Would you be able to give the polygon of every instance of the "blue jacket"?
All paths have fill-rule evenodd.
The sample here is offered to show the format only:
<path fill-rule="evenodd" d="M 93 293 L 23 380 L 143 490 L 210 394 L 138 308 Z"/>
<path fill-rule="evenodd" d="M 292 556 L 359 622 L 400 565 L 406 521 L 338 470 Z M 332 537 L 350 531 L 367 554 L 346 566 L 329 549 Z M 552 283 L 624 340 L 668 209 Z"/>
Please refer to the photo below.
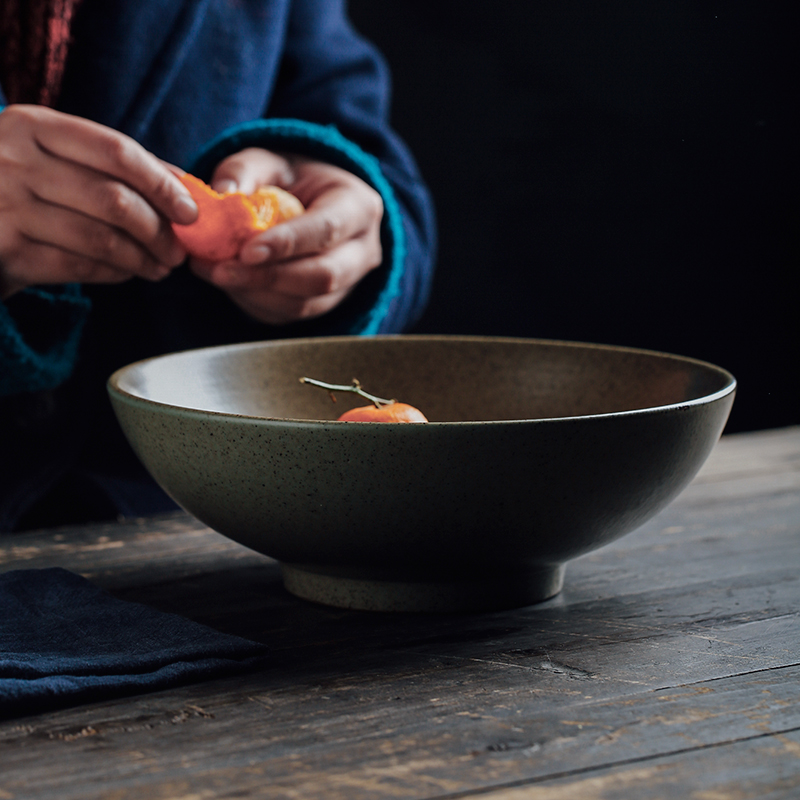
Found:
<path fill-rule="evenodd" d="M 116 286 L 39 287 L 17 294 L 0 308 L 0 531 L 66 472 L 74 468 L 93 474 L 142 480 L 142 472 L 122 442 L 108 410 L 103 384 L 111 371 L 131 361 L 164 352 L 228 342 L 303 335 L 400 332 L 421 314 L 430 288 L 435 241 L 433 207 L 410 154 L 388 125 L 389 77 L 380 55 L 350 27 L 342 0 L 87 0 L 83 0 L 73 21 L 73 37 L 57 109 L 101 122 L 133 137 L 158 156 L 207 179 L 220 159 L 249 145 L 304 154 L 342 166 L 369 182 L 383 196 L 385 212 L 381 230 L 384 259 L 341 306 L 321 319 L 275 328 L 251 320 L 218 291 L 181 269 L 157 285 L 136 280 Z M 143 514 L 148 508 L 128 508 L 122 499 L 116 504 L 124 511 Z"/>

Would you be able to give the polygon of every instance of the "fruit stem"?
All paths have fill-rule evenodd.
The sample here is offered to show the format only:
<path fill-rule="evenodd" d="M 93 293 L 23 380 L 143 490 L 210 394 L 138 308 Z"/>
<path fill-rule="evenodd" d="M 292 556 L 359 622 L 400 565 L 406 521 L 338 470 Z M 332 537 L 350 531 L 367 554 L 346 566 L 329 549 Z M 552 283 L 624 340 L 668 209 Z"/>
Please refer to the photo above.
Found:
<path fill-rule="evenodd" d="M 340 385 L 327 383 L 307 377 L 300 377 L 299 382 L 305 384 L 309 384 L 327 390 L 330 394 L 333 402 L 337 402 L 333 392 L 347 392 L 356 394 L 370 401 L 378 408 L 396 403 L 394 399 L 387 400 L 370 394 L 363 390 L 359 381 L 355 377 L 350 385 Z"/>

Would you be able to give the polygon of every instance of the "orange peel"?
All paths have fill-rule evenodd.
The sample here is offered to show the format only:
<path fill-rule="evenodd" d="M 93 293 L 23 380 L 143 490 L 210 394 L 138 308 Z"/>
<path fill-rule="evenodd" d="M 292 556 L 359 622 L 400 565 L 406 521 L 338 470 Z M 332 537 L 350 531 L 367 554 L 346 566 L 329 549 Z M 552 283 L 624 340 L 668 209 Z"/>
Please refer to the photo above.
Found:
<path fill-rule="evenodd" d="M 246 241 L 257 234 L 303 213 L 304 209 L 300 201 L 293 195 L 278 186 L 262 186 L 249 196 L 239 192 L 222 194 L 217 192 L 204 182 L 188 172 L 179 178 L 189 191 L 198 206 L 198 217 L 195 222 L 188 225 L 172 224 L 175 235 L 190 255 L 209 261 L 223 261 L 235 258 Z"/>

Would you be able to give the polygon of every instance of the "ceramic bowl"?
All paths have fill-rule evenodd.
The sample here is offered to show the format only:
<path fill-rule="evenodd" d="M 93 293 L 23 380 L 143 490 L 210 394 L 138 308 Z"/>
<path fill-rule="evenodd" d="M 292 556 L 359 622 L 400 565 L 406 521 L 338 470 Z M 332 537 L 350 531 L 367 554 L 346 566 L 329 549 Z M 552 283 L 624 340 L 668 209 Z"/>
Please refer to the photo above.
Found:
<path fill-rule="evenodd" d="M 673 499 L 697 473 L 723 431 L 734 397 L 735 379 L 720 367 L 679 356 L 618 347 L 525 339 L 433 336 L 390 336 L 284 340 L 210 348 L 172 354 L 129 365 L 109 378 L 109 391 L 115 411 L 130 444 L 157 482 L 187 511 L 219 533 L 280 561 L 285 587 L 298 596 L 334 606 L 363 609 L 415 611 L 489 610 L 536 603 L 560 591 L 566 562 L 635 529 Z M 404 401 L 421 409 L 431 422 L 415 424 L 334 421 L 345 409 L 365 401 L 342 393 L 334 405 L 326 391 L 299 383 L 302 376 L 345 385 L 355 378 L 371 393 Z"/>

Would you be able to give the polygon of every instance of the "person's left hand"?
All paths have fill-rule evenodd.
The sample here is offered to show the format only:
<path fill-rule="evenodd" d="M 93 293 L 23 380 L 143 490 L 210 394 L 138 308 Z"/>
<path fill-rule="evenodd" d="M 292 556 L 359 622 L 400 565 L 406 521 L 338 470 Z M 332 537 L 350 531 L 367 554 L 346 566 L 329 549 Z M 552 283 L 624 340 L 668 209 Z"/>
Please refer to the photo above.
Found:
<path fill-rule="evenodd" d="M 263 149 L 249 148 L 226 158 L 215 171 L 210 185 L 219 192 L 240 191 L 248 195 L 262 185 L 277 185 L 297 196 L 306 208 L 306 213 L 257 235 L 247 242 L 236 260 L 212 263 L 196 259 L 190 260 L 190 267 L 197 276 L 221 289 L 246 312 L 262 322 L 278 325 L 319 316 L 335 308 L 365 275 L 381 263 L 380 223 L 383 215 L 383 203 L 379 194 L 358 177 L 332 165 L 294 156 L 281 156 Z"/>

